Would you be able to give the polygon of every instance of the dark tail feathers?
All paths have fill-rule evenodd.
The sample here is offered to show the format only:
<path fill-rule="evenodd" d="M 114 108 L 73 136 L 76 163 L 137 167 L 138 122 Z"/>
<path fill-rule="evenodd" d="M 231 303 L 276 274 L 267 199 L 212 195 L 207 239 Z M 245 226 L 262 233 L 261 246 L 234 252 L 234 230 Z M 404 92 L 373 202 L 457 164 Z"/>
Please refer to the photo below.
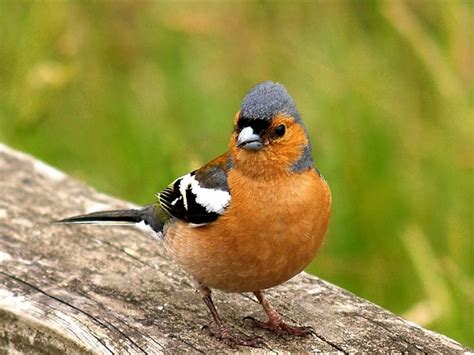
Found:
<path fill-rule="evenodd" d="M 163 228 L 163 221 L 160 220 L 159 214 L 155 213 L 155 205 L 150 205 L 140 209 L 117 210 L 107 211 L 100 211 L 82 215 L 74 216 L 67 218 L 53 221 L 54 224 L 87 224 L 110 225 L 115 225 L 134 224 L 144 222 L 157 232 L 161 232 Z"/>
<path fill-rule="evenodd" d="M 143 220 L 141 210 L 115 210 L 111 211 L 103 211 L 87 214 L 75 216 L 55 221 L 52 223 L 59 224 L 93 224 L 103 222 L 100 224 L 127 224 L 138 223 Z"/>

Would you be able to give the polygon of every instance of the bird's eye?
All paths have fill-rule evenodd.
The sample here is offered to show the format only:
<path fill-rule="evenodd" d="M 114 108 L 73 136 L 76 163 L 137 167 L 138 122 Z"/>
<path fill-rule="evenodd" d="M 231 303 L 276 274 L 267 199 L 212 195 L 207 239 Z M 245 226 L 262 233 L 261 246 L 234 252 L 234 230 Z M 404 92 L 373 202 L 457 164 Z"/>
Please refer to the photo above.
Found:
<path fill-rule="evenodd" d="M 281 137 L 285 134 L 286 130 L 286 129 L 285 125 L 281 124 L 282 125 L 278 125 L 275 129 L 274 132 L 277 137 Z"/>

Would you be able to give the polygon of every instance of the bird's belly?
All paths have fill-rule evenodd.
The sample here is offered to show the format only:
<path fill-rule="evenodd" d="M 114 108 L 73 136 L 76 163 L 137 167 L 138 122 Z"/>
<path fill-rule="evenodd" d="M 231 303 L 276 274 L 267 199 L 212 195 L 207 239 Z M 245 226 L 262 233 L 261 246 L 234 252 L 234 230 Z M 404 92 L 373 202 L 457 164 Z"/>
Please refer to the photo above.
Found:
<path fill-rule="evenodd" d="M 269 288 L 286 281 L 304 269 L 311 261 L 320 247 L 327 227 L 330 211 L 330 195 L 318 201 L 304 197 L 291 200 L 279 198 L 275 199 L 268 206 L 268 196 L 264 197 L 267 201 L 257 201 L 264 196 L 254 194 L 249 201 L 245 201 L 246 196 L 235 196 L 239 202 L 270 207 L 257 210 L 247 209 L 247 213 L 232 210 L 233 206 L 239 209 L 239 203 L 231 205 L 228 211 L 214 223 L 200 227 L 192 227 L 183 221 L 175 221 L 166 229 L 165 245 L 177 262 L 198 281 L 211 287 L 230 292 L 249 292 Z"/>
<path fill-rule="evenodd" d="M 219 233 L 209 230 L 208 233 L 197 236 L 194 231 L 189 236 L 187 232 L 189 227 L 180 227 L 176 225 L 168 230 L 165 240 L 165 244 L 178 263 L 197 280 L 211 287 L 231 292 L 246 292 L 269 288 L 284 282 L 301 271 L 307 266 L 314 256 L 318 247 L 310 228 L 299 228 L 299 235 L 295 235 L 292 227 L 277 224 L 265 230 L 244 234 L 237 233 L 233 234 L 225 230 Z M 187 244 L 183 247 L 183 243 Z"/>

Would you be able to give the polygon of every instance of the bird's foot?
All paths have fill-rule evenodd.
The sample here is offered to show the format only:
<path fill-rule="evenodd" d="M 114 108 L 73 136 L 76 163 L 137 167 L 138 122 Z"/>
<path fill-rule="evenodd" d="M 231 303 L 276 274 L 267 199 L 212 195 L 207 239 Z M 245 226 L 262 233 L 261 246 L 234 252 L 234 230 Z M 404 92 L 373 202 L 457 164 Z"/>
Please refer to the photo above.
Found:
<path fill-rule="evenodd" d="M 288 335 L 302 337 L 304 337 L 315 334 L 313 328 L 305 326 L 292 326 L 285 323 L 280 319 L 271 319 L 266 322 L 261 321 L 249 316 L 244 318 L 244 321 L 251 321 L 253 326 L 253 327 L 265 329 L 271 331 L 280 336 L 284 335 Z"/>
<path fill-rule="evenodd" d="M 258 336 L 249 336 L 242 334 L 234 334 L 225 326 L 214 327 L 204 326 L 203 329 L 211 336 L 223 342 L 229 346 L 233 348 L 240 346 L 259 347 L 260 345 L 264 345 L 263 339 Z"/>

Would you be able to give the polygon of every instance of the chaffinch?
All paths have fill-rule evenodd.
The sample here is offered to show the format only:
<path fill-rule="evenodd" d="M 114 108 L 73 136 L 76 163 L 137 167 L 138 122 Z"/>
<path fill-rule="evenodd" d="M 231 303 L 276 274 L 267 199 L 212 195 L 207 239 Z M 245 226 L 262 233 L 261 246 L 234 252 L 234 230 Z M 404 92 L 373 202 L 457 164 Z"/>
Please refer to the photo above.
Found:
<path fill-rule="evenodd" d="M 220 318 L 211 298 L 211 288 L 240 293 L 253 292 L 269 317 L 265 323 L 249 317 L 255 326 L 271 330 L 279 334 L 305 336 L 311 333 L 311 328 L 288 325 L 269 304 L 261 291 L 283 283 L 302 271 L 311 261 L 322 244 L 331 214 L 331 195 L 327 183 L 314 167 L 311 146 L 307 131 L 292 99 L 282 84 L 266 81 L 255 86 L 245 97 L 234 119 L 234 127 L 228 151 L 200 168 L 179 178 L 157 195 L 158 201 L 141 209 L 97 212 L 63 219 L 57 223 L 100 224 L 144 224 L 154 231 L 177 263 L 194 278 L 197 289 L 214 319 L 216 327 L 207 328 L 210 334 L 230 344 L 255 346 L 259 342 L 258 338 L 233 334 Z"/>

